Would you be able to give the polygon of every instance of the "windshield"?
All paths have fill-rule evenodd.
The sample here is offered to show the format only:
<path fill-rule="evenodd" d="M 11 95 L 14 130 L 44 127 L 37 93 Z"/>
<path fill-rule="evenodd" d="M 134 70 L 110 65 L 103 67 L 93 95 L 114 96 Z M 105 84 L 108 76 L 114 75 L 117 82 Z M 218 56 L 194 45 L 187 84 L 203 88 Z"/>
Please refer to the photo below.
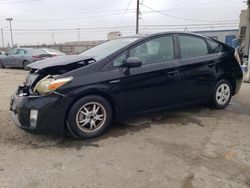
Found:
<path fill-rule="evenodd" d="M 29 54 L 44 54 L 44 51 L 40 49 L 35 49 L 29 48 L 31 49 L 25 49 L 27 50 Z"/>
<path fill-rule="evenodd" d="M 9 56 L 10 55 L 16 54 L 17 50 L 18 49 L 13 48 L 15 49 L 10 49 L 8 52 Z"/>
<path fill-rule="evenodd" d="M 57 52 L 62 53 L 59 51 L 54 49 L 50 49 L 46 48 L 47 49 L 43 49 L 44 51 L 51 52 Z"/>
<path fill-rule="evenodd" d="M 97 61 L 102 59 L 120 49 L 135 41 L 139 39 L 140 38 L 119 38 L 121 39 L 117 39 L 109 41 L 94 47 L 90 49 L 79 54 L 80 55 L 89 56 L 94 57 Z"/>

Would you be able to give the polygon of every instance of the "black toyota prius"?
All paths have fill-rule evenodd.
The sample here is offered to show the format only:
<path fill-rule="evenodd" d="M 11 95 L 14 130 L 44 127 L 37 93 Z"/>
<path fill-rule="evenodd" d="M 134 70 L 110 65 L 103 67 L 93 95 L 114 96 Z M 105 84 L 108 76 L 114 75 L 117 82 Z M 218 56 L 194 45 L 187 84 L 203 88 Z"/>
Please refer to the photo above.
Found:
<path fill-rule="evenodd" d="M 233 95 L 237 94 L 240 88 L 243 76 L 237 51 L 226 45 L 210 38 L 192 33 L 180 32 L 168 32 L 142 36 L 123 37 L 103 43 L 78 55 L 64 56 L 47 59 L 33 63 L 28 66 L 30 70 L 25 81 L 11 97 L 11 111 L 13 120 L 20 128 L 32 133 L 63 133 L 66 129 L 75 137 L 84 138 L 92 138 L 100 135 L 110 126 L 113 119 L 121 119 L 142 113 L 148 113 L 157 110 L 174 107 L 196 102 L 209 103 L 215 108 L 222 109 L 228 105 Z"/>

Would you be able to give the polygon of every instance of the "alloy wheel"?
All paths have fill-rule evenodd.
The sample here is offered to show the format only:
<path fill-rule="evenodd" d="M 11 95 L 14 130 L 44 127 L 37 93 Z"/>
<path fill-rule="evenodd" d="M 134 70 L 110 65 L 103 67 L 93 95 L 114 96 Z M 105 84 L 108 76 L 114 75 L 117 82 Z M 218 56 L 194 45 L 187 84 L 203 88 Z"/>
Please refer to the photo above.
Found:
<path fill-rule="evenodd" d="M 225 105 L 228 101 L 230 99 L 231 93 L 230 86 L 228 84 L 224 83 L 220 85 L 219 86 L 216 91 L 216 100 L 219 105 Z"/>
<path fill-rule="evenodd" d="M 76 123 L 79 129 L 83 131 L 84 132 L 92 132 L 96 131 L 102 127 L 106 120 L 106 111 L 104 107 L 99 103 L 95 102 L 89 102 L 82 106 L 78 111 L 76 117 Z"/>

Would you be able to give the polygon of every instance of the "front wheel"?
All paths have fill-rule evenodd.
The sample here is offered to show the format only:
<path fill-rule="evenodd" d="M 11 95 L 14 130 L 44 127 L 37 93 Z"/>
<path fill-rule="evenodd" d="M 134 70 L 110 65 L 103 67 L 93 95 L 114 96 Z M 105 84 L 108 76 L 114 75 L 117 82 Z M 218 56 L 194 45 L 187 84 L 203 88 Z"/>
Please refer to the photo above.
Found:
<path fill-rule="evenodd" d="M 231 99 L 232 95 L 232 86 L 230 82 L 224 79 L 218 82 L 215 87 L 212 98 L 213 107 L 217 109 L 222 109 L 226 107 L 229 103 Z"/>
<path fill-rule="evenodd" d="M 112 109 L 110 105 L 107 100 L 102 97 L 93 95 L 92 96 L 88 96 L 84 97 L 79 100 L 71 107 L 67 120 L 67 125 L 69 130 L 72 134 L 74 136 L 80 138 L 91 138 L 96 137 L 100 135 L 110 126 L 112 119 Z"/>

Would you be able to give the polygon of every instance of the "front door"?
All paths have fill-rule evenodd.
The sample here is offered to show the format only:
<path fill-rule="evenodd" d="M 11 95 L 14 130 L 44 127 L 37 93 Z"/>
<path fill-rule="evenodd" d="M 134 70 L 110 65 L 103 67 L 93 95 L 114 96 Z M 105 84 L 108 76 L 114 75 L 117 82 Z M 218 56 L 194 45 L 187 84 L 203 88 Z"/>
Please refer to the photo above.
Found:
<path fill-rule="evenodd" d="M 13 66 L 22 68 L 23 66 L 23 62 L 25 55 L 26 53 L 27 55 L 27 51 L 23 49 L 19 49 L 15 55 L 14 60 L 13 58 L 13 62 L 15 65 Z"/>
<path fill-rule="evenodd" d="M 179 78 L 178 67 L 179 61 L 174 57 L 176 57 L 175 53 L 174 40 L 172 35 L 166 35 L 154 38 L 141 43 L 135 46 L 128 51 L 128 57 L 135 57 L 139 58 L 142 62 L 142 66 L 138 68 L 131 68 L 128 75 L 124 73 L 126 68 L 121 68 L 122 76 L 121 75 L 122 91 L 122 105 L 121 109 L 123 113 L 128 115 L 141 112 L 159 108 L 169 105 L 172 105 L 178 103 L 179 89 Z"/>

